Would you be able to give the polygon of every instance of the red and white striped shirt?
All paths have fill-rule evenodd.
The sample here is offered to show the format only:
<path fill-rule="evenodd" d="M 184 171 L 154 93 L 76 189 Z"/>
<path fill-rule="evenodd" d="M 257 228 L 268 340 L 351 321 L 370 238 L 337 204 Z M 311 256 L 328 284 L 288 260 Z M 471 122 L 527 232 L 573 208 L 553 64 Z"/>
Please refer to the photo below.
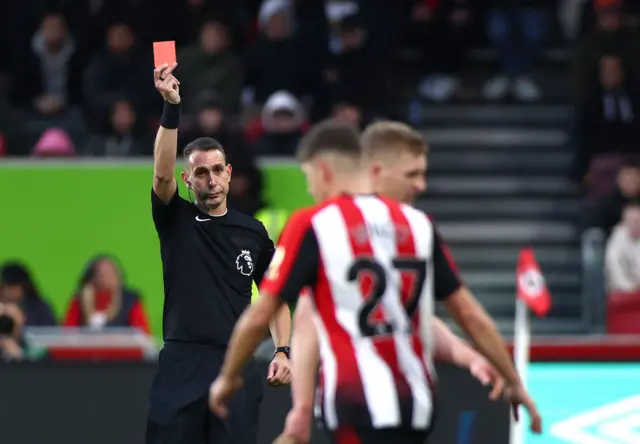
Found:
<path fill-rule="evenodd" d="M 445 299 L 459 288 L 460 284 L 455 268 L 440 243 L 432 223 L 425 214 L 409 206 L 375 195 L 342 195 L 318 205 L 297 211 L 285 226 L 270 268 L 261 285 L 261 290 L 289 302 L 295 301 L 303 287 L 308 287 L 316 308 L 316 323 L 320 345 L 321 371 L 320 401 L 324 423 L 331 431 L 343 425 L 379 428 L 408 427 L 424 429 L 429 427 L 433 409 L 433 383 L 434 377 L 430 331 L 435 299 Z"/>

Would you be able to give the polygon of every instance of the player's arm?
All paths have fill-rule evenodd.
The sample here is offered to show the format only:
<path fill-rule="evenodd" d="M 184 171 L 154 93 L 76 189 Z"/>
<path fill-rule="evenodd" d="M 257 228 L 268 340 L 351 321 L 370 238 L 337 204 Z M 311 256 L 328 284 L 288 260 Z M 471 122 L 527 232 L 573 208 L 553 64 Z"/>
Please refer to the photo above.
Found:
<path fill-rule="evenodd" d="M 234 329 L 223 366 L 220 373 L 220 377 L 232 380 L 239 377 L 242 369 L 252 355 L 266 333 L 267 327 L 283 304 L 295 302 L 301 289 L 312 284 L 317 270 L 318 254 L 317 241 L 310 224 L 310 216 L 303 210 L 292 216 L 284 230 L 270 266 L 260 286 L 260 296 L 256 302 L 250 305 L 240 318 Z M 292 349 L 292 356 L 297 351 Z"/>
<path fill-rule="evenodd" d="M 314 308 L 311 296 L 306 295 L 299 298 L 294 316 L 294 328 L 292 342 L 292 347 L 295 351 L 292 355 L 292 376 L 291 385 L 293 408 L 302 412 L 311 413 L 315 395 L 315 384 L 319 361 L 319 346 L 313 318 Z"/>
<path fill-rule="evenodd" d="M 283 304 L 270 323 L 270 330 L 272 339 L 276 348 L 289 346 L 291 338 L 291 314 L 288 304 Z M 263 245 L 261 253 L 256 264 L 255 277 L 255 282 L 259 287 L 272 260 L 275 253 L 275 248 L 273 242 L 269 237 L 265 227 L 263 235 Z"/>
<path fill-rule="evenodd" d="M 482 354 L 494 364 L 499 372 L 503 375 L 509 385 L 519 385 L 520 381 L 504 342 L 493 321 L 467 288 L 463 286 L 457 274 L 456 267 L 450 255 L 442 243 L 438 234 L 434 232 L 433 251 L 433 259 L 434 287 L 436 299 L 442 302 L 447 310 L 470 338 L 476 343 Z"/>
<path fill-rule="evenodd" d="M 179 83 L 172 73 L 176 66 L 162 65 L 154 70 L 155 87 L 164 99 L 164 106 L 160 126 L 157 133 L 154 146 L 154 167 L 153 190 L 155 194 L 163 203 L 168 204 L 176 193 L 177 185 L 174 175 L 178 143 L 178 130 L 180 107 Z"/>

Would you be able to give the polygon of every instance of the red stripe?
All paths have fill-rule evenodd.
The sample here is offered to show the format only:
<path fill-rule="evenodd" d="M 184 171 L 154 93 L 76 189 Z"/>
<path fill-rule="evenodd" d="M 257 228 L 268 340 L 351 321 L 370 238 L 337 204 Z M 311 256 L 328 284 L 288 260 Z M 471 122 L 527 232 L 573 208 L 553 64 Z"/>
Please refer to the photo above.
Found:
<path fill-rule="evenodd" d="M 364 216 L 351 197 L 345 196 L 337 202 L 344 218 L 347 226 L 350 243 L 354 257 L 359 258 L 375 258 L 374 252 L 368 236 L 356 238 L 356 234 L 362 233 L 366 226 Z M 373 344 L 379 356 L 386 362 L 393 374 L 395 380 L 399 383 L 398 392 L 411 392 L 409 387 L 399 367 L 396 347 L 392 335 L 373 338 Z M 368 291 L 373 282 L 369 279 L 361 279 L 360 286 L 361 292 L 366 299 L 369 295 Z M 384 312 L 382 311 L 382 316 L 384 319 Z"/>
<path fill-rule="evenodd" d="M 385 198 L 380 198 L 387 206 L 389 210 L 391 218 L 396 226 L 397 232 L 397 250 L 399 258 L 415 258 L 417 254 L 414 236 L 407 218 L 398 202 Z M 423 357 L 424 350 L 420 335 L 420 310 L 416 310 L 413 317 L 410 321 L 412 323 L 413 331 L 411 338 L 412 346 L 414 353 L 418 356 L 429 385 L 433 388 L 432 378 L 429 371 L 426 367 Z M 401 274 L 402 289 L 401 290 L 402 300 L 405 305 L 409 303 L 412 296 L 417 297 L 426 296 L 421 294 L 421 289 L 414 288 L 417 284 L 416 277 L 410 272 L 405 272 Z"/>
<path fill-rule="evenodd" d="M 361 444 L 361 441 L 356 431 L 352 427 L 342 426 L 338 428 L 335 434 L 335 438 L 336 444 Z"/>

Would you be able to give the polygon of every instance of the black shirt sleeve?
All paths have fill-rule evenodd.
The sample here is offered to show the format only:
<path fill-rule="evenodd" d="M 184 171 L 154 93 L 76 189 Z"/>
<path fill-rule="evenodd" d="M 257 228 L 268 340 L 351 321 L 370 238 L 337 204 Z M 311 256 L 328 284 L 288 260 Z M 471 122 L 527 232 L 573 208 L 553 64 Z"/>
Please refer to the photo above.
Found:
<path fill-rule="evenodd" d="M 275 253 L 275 247 L 273 242 L 270 238 L 263 224 L 260 223 L 262 240 L 260 253 L 256 265 L 254 276 L 254 280 L 258 286 L 260 285 Z"/>
<path fill-rule="evenodd" d="M 447 246 L 442 240 L 438 232 L 434 227 L 433 250 L 434 292 L 436 300 L 441 301 L 445 300 L 459 289 L 463 285 L 458 274 L 458 268 Z"/>
<path fill-rule="evenodd" d="M 177 218 L 177 210 L 180 204 L 181 199 L 177 185 L 175 192 L 171 199 L 168 203 L 164 203 L 161 198 L 157 196 L 154 190 L 152 189 L 151 194 L 152 214 L 155 227 L 158 232 L 166 230 L 174 223 Z"/>
<path fill-rule="evenodd" d="M 261 285 L 260 290 L 280 299 L 285 302 L 292 303 L 296 301 L 302 289 L 306 287 L 315 285 L 319 263 L 319 250 L 316 236 L 310 223 L 310 215 L 300 212 L 293 215 L 285 227 L 279 240 L 277 248 L 270 266 Z"/>

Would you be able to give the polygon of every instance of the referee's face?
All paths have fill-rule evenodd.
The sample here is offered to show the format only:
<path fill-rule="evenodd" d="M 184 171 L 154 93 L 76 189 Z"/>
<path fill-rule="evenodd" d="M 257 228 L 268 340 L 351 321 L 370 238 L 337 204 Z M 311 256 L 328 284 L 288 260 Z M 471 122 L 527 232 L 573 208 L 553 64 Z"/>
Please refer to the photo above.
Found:
<path fill-rule="evenodd" d="M 207 151 L 195 151 L 189 156 L 187 164 L 188 170 L 185 179 L 191 186 L 197 200 L 201 204 L 210 209 L 214 209 L 220 206 L 225 200 L 228 193 L 231 176 L 231 166 L 226 164 L 226 160 L 222 152 L 215 150 Z"/>
<path fill-rule="evenodd" d="M 381 163 L 378 176 L 376 179 L 376 191 L 384 195 L 405 203 L 413 203 L 418 196 L 426 191 L 427 156 L 423 154 L 416 154 L 408 150 L 404 150 L 390 162 Z"/>

